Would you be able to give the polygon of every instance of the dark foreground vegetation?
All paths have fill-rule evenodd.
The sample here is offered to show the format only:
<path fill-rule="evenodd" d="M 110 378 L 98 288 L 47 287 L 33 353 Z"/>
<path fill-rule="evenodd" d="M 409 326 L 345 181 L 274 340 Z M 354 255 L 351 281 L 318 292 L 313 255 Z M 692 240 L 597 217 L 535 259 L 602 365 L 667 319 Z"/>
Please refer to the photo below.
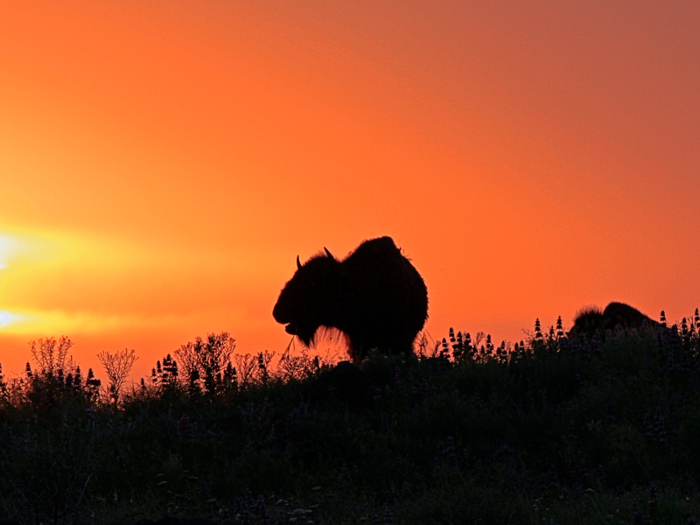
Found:
<path fill-rule="evenodd" d="M 184 346 L 156 366 L 153 376 L 134 388 L 125 386 L 124 372 L 133 362 L 134 354 L 101 355 L 107 369 L 104 385 L 80 371 L 67 357 L 68 340 L 44 340 L 34 345 L 35 369 L 21 379 L 2 381 L 0 413 L 0 516 L 26 524 L 130 524 L 165 516 L 207 518 L 217 523 L 266 524 L 283 523 L 512 524 L 645 523 L 687 524 L 700 515 L 700 340 L 697 316 L 673 329 L 649 326 L 567 338 L 560 326 L 543 334 L 538 327 L 526 342 L 495 347 L 487 337 L 457 334 L 433 348 L 423 345 L 417 357 L 370 355 L 360 372 L 348 364 L 343 376 L 326 376 L 333 365 L 307 355 L 286 356 L 271 370 L 271 355 L 232 356 L 233 341 L 223 333 Z"/>

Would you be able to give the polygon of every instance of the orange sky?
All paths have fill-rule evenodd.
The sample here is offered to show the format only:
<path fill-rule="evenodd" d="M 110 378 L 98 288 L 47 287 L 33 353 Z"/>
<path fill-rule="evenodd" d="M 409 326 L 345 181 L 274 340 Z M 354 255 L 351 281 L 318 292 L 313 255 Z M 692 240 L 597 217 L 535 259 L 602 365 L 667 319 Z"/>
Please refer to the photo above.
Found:
<path fill-rule="evenodd" d="M 297 253 L 304 260 L 326 246 L 337 256 L 345 255 L 364 239 L 391 234 L 426 279 L 430 301 L 428 330 L 436 340 L 449 329 L 490 332 L 496 341 L 520 339 L 538 316 L 549 327 L 560 314 L 568 326 L 580 306 L 624 300 L 656 318 L 662 308 L 673 321 L 690 314 L 700 301 L 700 3 L 687 1 L 558 2 L 323 1 L 109 2 L 0 2 L 0 362 L 5 372 L 19 371 L 29 357 L 27 340 L 67 334 L 75 343 L 74 356 L 85 366 L 97 366 L 96 352 L 135 348 L 140 358 L 136 373 L 146 373 L 157 359 L 198 335 L 227 330 L 237 339 L 240 352 L 283 351 L 290 339 L 270 314 L 280 289 L 293 273 Z"/>

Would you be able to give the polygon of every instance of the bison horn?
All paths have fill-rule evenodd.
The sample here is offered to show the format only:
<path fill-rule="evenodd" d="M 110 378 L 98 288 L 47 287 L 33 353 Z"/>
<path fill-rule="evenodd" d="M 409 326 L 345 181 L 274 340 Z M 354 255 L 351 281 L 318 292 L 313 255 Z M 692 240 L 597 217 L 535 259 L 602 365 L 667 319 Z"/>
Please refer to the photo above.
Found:
<path fill-rule="evenodd" d="M 302 267 L 302 265 L 300 261 L 299 257 L 298 255 L 296 261 L 298 269 L 301 269 Z"/>
<path fill-rule="evenodd" d="M 324 249 L 326 253 L 328 258 L 333 259 L 335 258 L 333 256 L 328 249 L 324 247 Z"/>

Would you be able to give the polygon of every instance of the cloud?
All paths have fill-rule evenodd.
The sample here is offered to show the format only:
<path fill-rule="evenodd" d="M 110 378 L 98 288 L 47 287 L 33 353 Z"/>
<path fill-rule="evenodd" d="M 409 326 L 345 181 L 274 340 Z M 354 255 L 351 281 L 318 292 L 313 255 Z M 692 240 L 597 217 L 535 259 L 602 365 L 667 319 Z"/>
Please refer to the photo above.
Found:
<path fill-rule="evenodd" d="M 54 335 L 59 334 L 89 333 L 115 329 L 130 324 L 129 320 L 123 317 L 115 316 L 94 315 L 88 312 L 67 312 L 59 310 L 51 311 L 21 310 L 5 310 L 0 312 L 0 333 L 4 333 L 16 335 L 22 335 L 42 333 Z"/>
<path fill-rule="evenodd" d="M 30 310 L 0 310 L 0 334 L 17 335 L 29 335 L 46 334 L 47 336 L 63 334 L 70 335 L 106 333 L 119 331 L 148 329 L 153 331 L 170 330 L 180 327 L 208 323 L 212 325 L 251 324 L 250 314 L 243 308 L 226 310 L 221 309 L 180 314 L 151 315 L 147 316 L 137 315 L 108 315 L 86 311 L 70 311 L 56 310 L 48 311 Z"/>

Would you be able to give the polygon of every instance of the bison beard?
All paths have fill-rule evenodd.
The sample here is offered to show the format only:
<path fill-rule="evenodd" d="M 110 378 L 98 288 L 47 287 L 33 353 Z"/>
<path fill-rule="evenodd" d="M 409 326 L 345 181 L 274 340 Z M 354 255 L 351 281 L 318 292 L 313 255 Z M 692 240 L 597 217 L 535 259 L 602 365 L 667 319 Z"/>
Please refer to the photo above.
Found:
<path fill-rule="evenodd" d="M 422 278 L 410 262 L 403 256 L 389 236 L 364 242 L 343 261 L 336 260 L 328 250 L 312 258 L 303 265 L 297 260 L 297 271 L 281 292 L 272 314 L 276 321 L 287 325 L 285 331 L 298 337 L 306 346 L 312 345 L 319 327 L 334 328 L 345 334 L 348 340 L 350 357 L 358 365 L 373 347 L 387 353 L 410 354 L 413 350 L 413 341 L 427 319 L 427 290 Z"/>

